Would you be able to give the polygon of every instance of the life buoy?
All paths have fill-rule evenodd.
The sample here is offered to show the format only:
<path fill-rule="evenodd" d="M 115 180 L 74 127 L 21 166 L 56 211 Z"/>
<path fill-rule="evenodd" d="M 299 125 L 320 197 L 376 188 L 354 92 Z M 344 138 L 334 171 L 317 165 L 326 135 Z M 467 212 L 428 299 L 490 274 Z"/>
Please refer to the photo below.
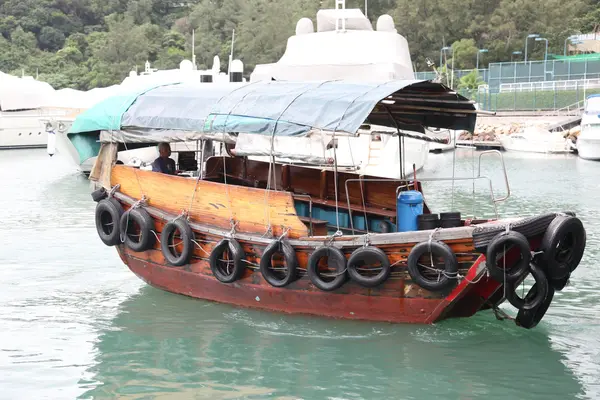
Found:
<path fill-rule="evenodd" d="M 275 240 L 266 247 L 260 259 L 260 271 L 265 280 L 273 287 L 283 287 L 288 285 L 297 278 L 297 260 L 295 251 L 289 243 L 278 240 Z M 277 271 L 273 269 L 272 257 L 277 254 L 282 254 L 284 259 L 285 268 L 285 272 L 281 271 Z"/>
<path fill-rule="evenodd" d="M 548 309 L 553 299 L 555 292 L 554 288 L 550 286 L 546 295 L 542 303 L 537 308 L 530 310 L 520 309 L 515 320 L 516 324 L 527 329 L 531 329 L 538 325 L 538 323 L 542 320 Z M 536 297 L 538 288 L 536 283 L 531 288 L 525 298 L 525 303 Z"/>
<path fill-rule="evenodd" d="M 120 229 L 121 239 L 127 247 L 136 252 L 143 252 L 153 247 L 156 242 L 156 238 L 153 232 L 154 228 L 154 220 L 147 211 L 142 208 L 131 208 L 122 215 L 120 221 Z"/>
<path fill-rule="evenodd" d="M 209 257 L 210 266 L 214 276 L 222 283 L 231 283 L 241 279 L 244 273 L 245 269 L 243 262 L 245 255 L 242 247 L 237 240 L 225 238 L 218 242 L 216 246 L 213 249 Z M 223 259 L 223 254 L 227 254 L 227 260 Z"/>
<path fill-rule="evenodd" d="M 423 288 L 432 291 L 443 291 L 455 286 L 457 280 L 458 266 L 458 262 L 455 255 L 446 243 L 438 241 L 426 241 L 417 244 L 410 251 L 407 263 L 409 273 L 413 281 Z M 443 261 L 443 269 L 436 268 L 435 266 L 426 265 L 425 263 L 430 264 L 433 258 L 438 259 L 440 256 Z M 421 258 L 425 256 L 427 258 L 424 263 L 420 263 Z"/>
<path fill-rule="evenodd" d="M 530 311 L 539 307 L 544 301 L 549 290 L 549 282 L 542 268 L 533 263 L 529 265 L 529 270 L 535 281 L 536 290 L 532 292 L 530 289 L 531 294 L 528 298 L 529 293 L 524 298 L 520 298 L 517 294 L 515 284 L 512 282 L 507 282 L 506 289 L 506 298 L 513 306 L 520 310 Z"/>
<path fill-rule="evenodd" d="M 371 246 L 359 248 L 353 252 L 348 260 L 347 266 L 349 278 L 364 287 L 375 287 L 381 284 L 387 280 L 391 272 L 391 268 L 389 260 L 386 254 L 379 248 Z M 361 275 L 359 268 L 371 264 L 381 264 L 381 271 L 375 275 L 369 276 Z"/>
<path fill-rule="evenodd" d="M 340 249 L 330 246 L 324 246 L 315 250 L 308 259 L 307 272 L 309 278 L 314 285 L 321 290 L 326 291 L 332 291 L 340 288 L 347 281 L 346 266 L 346 258 Z M 330 270 L 334 270 L 334 276 L 329 278 L 322 275 L 319 271 L 319 263 L 323 258 L 327 258 L 327 265 Z"/>
<path fill-rule="evenodd" d="M 120 219 L 124 212 L 120 203 L 115 198 L 106 198 L 97 203 L 95 214 L 95 221 L 98 234 L 103 243 L 108 246 L 114 246 L 120 243 L 119 228 Z"/>
<path fill-rule="evenodd" d="M 108 196 L 108 194 L 104 187 L 102 187 L 92 192 L 91 195 L 94 202 L 99 202 L 105 198 L 109 197 Z"/>
<path fill-rule="evenodd" d="M 189 263 L 193 254 L 193 247 L 194 235 L 191 228 L 185 219 L 179 218 L 174 221 L 168 222 L 164 227 L 161 233 L 161 251 L 166 260 L 170 265 L 177 266 L 182 266 Z M 180 244 L 182 245 L 182 251 L 179 253 L 176 247 Z M 177 232 L 179 235 L 180 243 L 176 242 L 175 241 Z"/>
<path fill-rule="evenodd" d="M 542 239 L 542 243 L 539 249 L 543 252 L 540 256 L 541 261 L 544 266 L 550 280 L 559 280 L 566 277 L 577 268 L 582 258 L 586 244 L 586 232 L 581 222 L 578 218 L 571 216 L 557 216 L 549 225 Z"/>
<path fill-rule="evenodd" d="M 497 281 L 502 283 L 507 282 L 513 283 L 523 278 L 528 272 L 531 259 L 531 252 L 529 243 L 526 237 L 521 233 L 514 231 L 510 231 L 500 233 L 494 237 L 488 246 L 486 254 L 486 265 L 491 277 Z M 517 249 L 519 253 L 519 259 L 506 270 L 498 265 L 498 259 L 508 255 L 512 247 Z"/>

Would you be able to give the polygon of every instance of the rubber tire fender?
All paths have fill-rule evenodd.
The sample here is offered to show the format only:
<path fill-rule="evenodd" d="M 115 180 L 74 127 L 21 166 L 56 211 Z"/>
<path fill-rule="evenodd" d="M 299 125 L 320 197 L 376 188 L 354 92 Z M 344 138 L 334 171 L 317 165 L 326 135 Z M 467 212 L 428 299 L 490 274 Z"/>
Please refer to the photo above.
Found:
<path fill-rule="evenodd" d="M 338 289 L 346 282 L 348 277 L 346 271 L 346 258 L 341 250 L 332 246 L 324 246 L 315 250 L 310 256 L 308 260 L 307 271 L 308 276 L 313 285 L 319 289 L 325 291 L 333 291 Z M 337 275 L 332 281 L 328 282 L 324 281 L 319 274 L 318 269 L 318 263 L 324 256 L 328 258 L 327 263 L 329 267 L 334 267 Z"/>
<path fill-rule="evenodd" d="M 486 254 L 486 265 L 491 277 L 501 283 L 508 282 L 513 283 L 519 280 L 528 273 L 529 267 L 531 260 L 531 254 L 530 245 L 526 237 L 521 233 L 514 231 L 500 233 L 494 237 L 488 246 Z M 496 261 L 499 254 L 508 246 L 515 246 L 519 249 L 521 258 L 514 267 L 506 271 L 498 267 Z"/>
<path fill-rule="evenodd" d="M 285 287 L 297 279 L 297 260 L 295 250 L 289 243 L 278 240 L 274 240 L 266 247 L 260 259 L 260 270 L 263 277 L 272 287 Z M 279 279 L 272 270 L 272 256 L 277 253 L 282 253 L 284 257 L 287 270 L 287 274 L 285 278 Z"/>
<path fill-rule="evenodd" d="M 108 194 L 105 188 L 103 187 L 100 188 L 96 190 L 91 193 L 91 196 L 94 202 L 99 202 L 104 199 L 108 197 Z"/>
<path fill-rule="evenodd" d="M 119 225 L 120 219 L 124 212 L 120 203 L 115 198 L 106 198 L 97 203 L 95 214 L 95 221 L 98 234 L 103 243 L 108 246 L 114 246 L 120 243 L 120 232 Z M 104 228 L 111 223 L 113 228 L 107 232 Z M 106 217 L 110 218 L 107 222 L 102 220 Z"/>
<path fill-rule="evenodd" d="M 386 254 L 379 248 L 372 246 L 357 248 L 351 255 L 348 260 L 347 267 L 349 278 L 364 287 L 372 288 L 381 284 L 389 278 L 391 272 L 391 268 L 389 260 Z M 367 260 L 374 259 L 381 263 L 382 269 L 380 273 L 372 277 L 361 276 L 357 269 L 362 263 Z"/>
<path fill-rule="evenodd" d="M 161 244 L 161 250 L 164 257 L 169 264 L 173 266 L 182 266 L 189 263 L 193 254 L 193 242 L 195 239 L 193 231 L 185 219 L 179 218 L 174 221 L 168 222 L 164 227 L 162 231 L 160 240 Z M 180 232 L 181 239 L 183 243 L 183 251 L 178 256 L 172 253 L 169 243 L 172 235 L 174 235 L 176 231 Z"/>
<path fill-rule="evenodd" d="M 455 255 L 451 249 L 446 243 L 438 241 L 426 241 L 416 244 L 411 250 L 408 259 L 408 270 L 412 280 L 421 287 L 430 291 L 440 291 L 448 289 L 452 287 L 457 283 L 457 279 L 451 277 L 457 276 L 458 268 L 458 262 Z M 419 269 L 418 262 L 421 257 L 432 252 L 436 256 L 442 256 L 445 264 L 444 273 L 439 280 L 431 280 L 426 278 Z"/>
<path fill-rule="evenodd" d="M 153 248 L 156 242 L 156 237 L 154 233 L 154 220 L 146 210 L 142 208 L 131 208 L 122 215 L 120 221 L 120 231 L 124 239 L 124 243 L 127 247 L 136 252 L 143 252 L 152 248 Z M 140 228 L 140 235 L 138 241 L 133 240 L 127 233 L 132 223 L 138 224 Z"/>
<path fill-rule="evenodd" d="M 210 254 L 209 258 L 209 262 L 211 270 L 216 279 L 223 283 L 232 283 L 242 278 L 245 271 L 245 266 L 243 262 L 245 255 L 244 251 L 240 243 L 234 239 L 225 238 L 219 241 Z M 227 250 L 231 253 L 233 264 L 233 270 L 228 275 L 220 266 L 220 258 Z"/>
<path fill-rule="evenodd" d="M 540 250 L 543 252 L 540 257 L 546 269 L 549 279 L 554 280 L 559 280 L 566 277 L 577 268 L 583 256 L 586 244 L 586 232 L 581 222 L 578 218 L 570 216 L 557 216 L 549 225 L 542 239 Z M 565 255 L 560 255 L 558 247 L 568 235 L 571 235 L 573 242 L 571 247 Z M 561 260 L 556 258 L 561 256 Z"/>
<path fill-rule="evenodd" d="M 547 277 L 542 268 L 532 263 L 529 267 L 531 274 L 535 280 L 536 291 L 529 297 L 526 295 L 523 299 L 519 297 L 516 292 L 517 289 L 513 282 L 507 283 L 506 298 L 513 306 L 519 310 L 530 311 L 536 309 L 544 302 L 550 287 Z"/>
<path fill-rule="evenodd" d="M 517 325 L 527 329 L 531 329 L 538 325 L 538 323 L 542 320 L 548 309 L 553 299 L 556 290 L 550 285 L 546 296 L 541 304 L 536 308 L 532 310 L 519 310 L 515 322 Z M 537 282 L 531 288 L 525 298 L 526 302 L 537 295 Z"/>

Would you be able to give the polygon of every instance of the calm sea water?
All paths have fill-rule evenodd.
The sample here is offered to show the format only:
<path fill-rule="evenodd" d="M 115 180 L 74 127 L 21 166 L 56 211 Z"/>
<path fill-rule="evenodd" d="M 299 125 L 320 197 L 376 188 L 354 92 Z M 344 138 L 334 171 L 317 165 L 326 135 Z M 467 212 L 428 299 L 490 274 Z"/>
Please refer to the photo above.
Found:
<path fill-rule="evenodd" d="M 532 331 L 519 328 L 509 321 L 497 321 L 490 311 L 469 319 L 447 321 L 431 326 L 377 324 L 291 316 L 248 310 L 181 297 L 149 287 L 128 271 L 112 248 L 105 247 L 96 236 L 89 182 L 57 156 L 49 158 L 44 151 L 0 151 L 0 399 L 264 399 L 518 399 L 600 398 L 600 272 L 595 261 L 599 254 L 600 217 L 597 197 L 600 187 L 600 163 L 587 162 L 571 156 L 520 156 L 504 153 L 513 195 L 498 208 L 502 216 L 540 213 L 552 210 L 574 210 L 583 221 L 588 231 L 588 245 L 583 261 L 565 291 L 558 293 L 544 321 Z M 450 183 L 427 183 L 426 199 L 436 211 L 459 209 L 466 215 L 476 208 L 490 215 L 489 188 L 482 179 L 474 187 L 470 181 L 457 184 L 453 198 Z M 431 155 L 425 170 L 417 177 L 452 176 L 452 159 L 456 158 L 455 176 L 477 175 L 477 160 L 468 149 L 455 154 Z M 481 173 L 491 177 L 497 197 L 506 192 L 498 160 L 484 159 Z"/>

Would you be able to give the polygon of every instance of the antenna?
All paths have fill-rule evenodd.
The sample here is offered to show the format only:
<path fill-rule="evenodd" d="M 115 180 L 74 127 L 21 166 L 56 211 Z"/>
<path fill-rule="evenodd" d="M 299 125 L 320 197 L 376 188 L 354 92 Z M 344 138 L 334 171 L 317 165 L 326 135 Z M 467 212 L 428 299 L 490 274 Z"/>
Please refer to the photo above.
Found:
<path fill-rule="evenodd" d="M 368 0 L 365 0 L 365 15 L 368 19 Z"/>
<path fill-rule="evenodd" d="M 195 29 L 193 29 L 192 36 L 192 56 L 193 70 L 195 70 L 197 69 L 196 65 L 195 46 Z"/>
<path fill-rule="evenodd" d="M 233 29 L 232 37 L 231 50 L 229 58 L 228 69 L 228 75 L 231 80 L 231 66 L 233 57 L 233 53 L 235 37 L 235 29 Z"/>
<path fill-rule="evenodd" d="M 336 31 L 340 31 L 340 20 L 342 26 L 341 28 L 344 32 L 346 29 L 346 20 L 342 15 L 341 13 L 335 13 L 337 14 L 336 19 Z M 336 11 L 339 10 L 345 10 L 345 0 L 336 0 Z"/>

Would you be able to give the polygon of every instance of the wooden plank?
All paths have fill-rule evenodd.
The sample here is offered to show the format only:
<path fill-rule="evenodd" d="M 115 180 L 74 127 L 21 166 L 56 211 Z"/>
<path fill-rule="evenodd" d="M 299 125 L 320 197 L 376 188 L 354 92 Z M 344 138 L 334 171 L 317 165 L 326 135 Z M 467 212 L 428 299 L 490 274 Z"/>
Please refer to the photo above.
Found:
<path fill-rule="evenodd" d="M 286 192 L 267 191 L 259 189 L 185 178 L 147 171 L 119 165 L 112 168 L 111 185 L 121 184 L 120 191 L 135 199 L 139 199 L 144 195 L 149 199 L 148 204 L 157 208 L 177 215 L 191 206 L 188 213 L 192 219 L 200 223 L 228 230 L 231 226 L 231 218 L 240 225 L 235 229 L 243 232 L 264 234 L 270 225 L 274 235 L 279 236 L 287 229 L 291 238 L 307 237 L 308 229 L 296 214 L 294 202 L 290 193 Z"/>

